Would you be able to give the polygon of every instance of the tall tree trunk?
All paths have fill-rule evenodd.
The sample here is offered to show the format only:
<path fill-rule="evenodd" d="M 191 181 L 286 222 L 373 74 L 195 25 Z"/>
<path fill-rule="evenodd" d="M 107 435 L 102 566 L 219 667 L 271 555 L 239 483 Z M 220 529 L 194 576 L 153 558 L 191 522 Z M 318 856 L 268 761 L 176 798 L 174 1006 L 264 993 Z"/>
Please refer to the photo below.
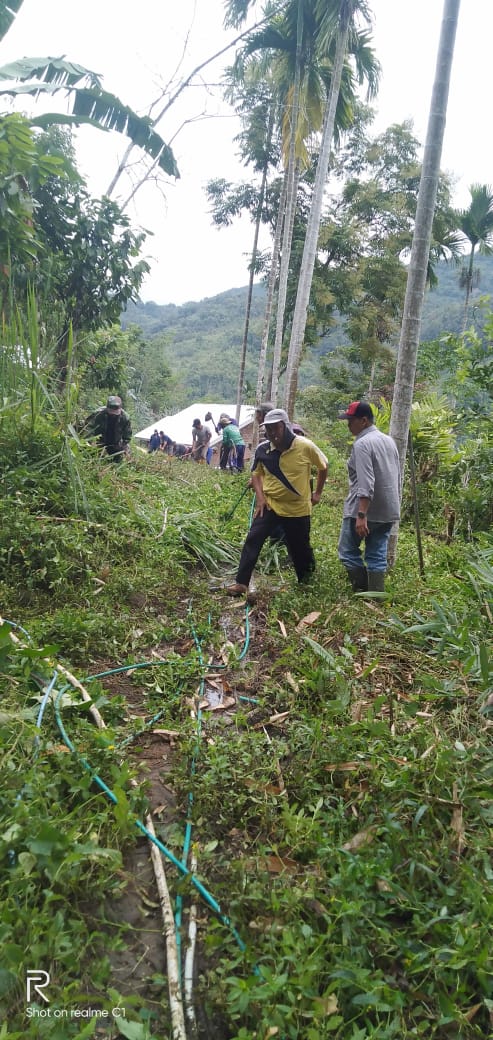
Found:
<path fill-rule="evenodd" d="M 444 0 L 444 9 L 423 161 L 418 197 L 414 231 L 403 312 L 403 317 L 397 362 L 390 431 L 397 444 L 402 467 L 405 463 L 423 306 L 432 229 L 446 117 L 451 72 L 460 5 L 460 0 Z"/>
<path fill-rule="evenodd" d="M 284 221 L 278 294 L 273 366 L 272 379 L 272 403 L 277 403 L 278 382 L 283 335 L 289 273 L 292 236 L 296 206 L 296 137 L 300 100 L 301 66 L 303 19 L 303 0 L 298 0 L 297 19 L 296 61 L 291 110 L 289 149 L 287 168 L 287 182 L 286 209 Z"/>
<path fill-rule="evenodd" d="M 291 251 L 296 211 L 296 205 L 297 193 L 300 175 L 299 163 L 295 161 L 295 173 L 293 187 L 293 205 L 289 206 L 286 201 L 286 210 L 284 218 L 283 235 L 281 254 L 276 321 L 275 338 L 270 382 L 272 387 L 268 398 L 277 405 L 278 388 L 280 375 L 282 350 L 284 339 L 287 292 L 289 279 Z M 283 258 L 286 254 L 287 258 L 285 266 L 283 269 Z"/>
<path fill-rule="evenodd" d="M 260 404 L 264 398 L 265 372 L 275 288 L 278 277 L 280 248 L 284 222 L 287 184 L 287 178 L 285 174 L 280 195 L 273 247 L 270 271 L 267 285 L 266 302 L 259 358 L 256 393 L 256 404 Z M 254 423 L 253 445 L 255 448 L 258 441 L 258 424 Z M 269 394 L 266 399 L 270 399 Z"/>
<path fill-rule="evenodd" d="M 466 330 L 468 317 L 469 304 L 473 281 L 475 245 L 473 243 L 472 246 L 469 258 L 466 285 L 466 293 L 464 307 L 462 329 L 462 334 L 464 334 Z"/>
<path fill-rule="evenodd" d="M 341 0 L 335 59 L 332 73 L 330 91 L 324 118 L 320 150 L 304 246 L 290 340 L 286 375 L 285 404 L 288 415 L 293 415 L 297 388 L 298 374 L 302 351 L 321 220 L 325 187 L 327 179 L 336 112 L 347 45 L 352 4 L 351 0 Z"/>
<path fill-rule="evenodd" d="M 368 387 L 367 396 L 370 397 L 373 391 L 377 361 L 376 357 L 372 359 Z"/>
<path fill-rule="evenodd" d="M 274 110 L 272 106 L 269 118 L 269 123 L 267 128 L 265 160 L 263 168 L 259 199 L 256 215 L 254 238 L 251 257 L 249 281 L 247 295 L 244 328 L 237 391 L 236 411 L 235 418 L 239 424 L 241 406 L 242 402 L 250 319 L 254 279 L 260 229 L 265 197 L 268 169 L 270 164 L 269 157 L 274 121 Z"/>
<path fill-rule="evenodd" d="M 433 220 L 435 208 L 454 48 L 461 0 L 444 0 L 444 6 L 440 38 L 419 189 L 413 238 L 403 313 L 390 426 L 390 434 L 396 442 L 403 472 L 406 458 L 423 305 Z M 393 533 L 389 550 L 390 562 L 394 560 L 397 537 L 397 528 Z"/>

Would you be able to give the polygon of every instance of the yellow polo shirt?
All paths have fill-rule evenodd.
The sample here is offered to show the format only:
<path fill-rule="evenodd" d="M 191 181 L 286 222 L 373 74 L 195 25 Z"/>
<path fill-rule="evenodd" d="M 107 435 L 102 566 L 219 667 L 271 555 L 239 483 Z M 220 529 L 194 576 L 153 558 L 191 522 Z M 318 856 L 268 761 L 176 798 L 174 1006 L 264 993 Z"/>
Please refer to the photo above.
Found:
<path fill-rule="evenodd" d="M 295 436 L 288 448 L 282 451 L 273 448 L 269 442 L 264 442 L 258 446 L 255 456 L 252 471 L 261 476 L 264 493 L 268 506 L 281 516 L 292 517 L 307 516 L 312 512 L 310 478 L 313 470 L 327 470 L 327 459 L 321 450 L 308 438 Z"/>

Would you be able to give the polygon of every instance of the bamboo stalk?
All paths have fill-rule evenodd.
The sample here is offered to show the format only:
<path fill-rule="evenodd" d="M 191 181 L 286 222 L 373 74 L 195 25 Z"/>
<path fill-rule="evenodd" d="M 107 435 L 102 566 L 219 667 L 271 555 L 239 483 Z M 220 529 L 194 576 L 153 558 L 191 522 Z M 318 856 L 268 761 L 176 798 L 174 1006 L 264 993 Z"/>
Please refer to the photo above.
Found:
<path fill-rule="evenodd" d="M 57 671 L 64 675 L 68 680 L 71 685 L 80 691 L 85 702 L 92 702 L 92 698 L 82 684 L 66 669 L 62 665 L 58 663 L 54 665 L 46 658 L 52 667 L 56 667 Z M 99 729 L 107 728 L 97 708 L 91 703 L 89 711 Z M 10 631 L 9 635 L 13 643 L 22 646 L 22 641 Z M 0 616 L 0 625 L 4 622 Z"/>
<path fill-rule="evenodd" d="M 177 951 L 174 918 L 161 854 L 155 843 L 150 843 L 150 853 L 155 875 L 163 920 L 166 946 L 167 970 L 173 1040 L 186 1040 L 186 1034 L 180 982 L 180 976 Z M 146 828 L 152 836 L 156 838 L 153 822 L 149 813 L 145 819 Z"/>
<path fill-rule="evenodd" d="M 87 526 L 90 526 L 98 528 L 105 528 L 106 525 L 88 520 L 84 518 L 65 517 L 49 515 L 36 515 L 35 520 L 68 523 L 81 523 Z"/>
<path fill-rule="evenodd" d="M 188 944 L 185 957 L 184 968 L 184 994 L 185 1012 L 188 1023 L 191 1036 L 196 1038 L 197 1032 L 197 1025 L 193 1000 L 194 964 L 197 936 L 197 902 L 194 897 L 190 906 L 189 917 Z M 190 863 L 191 874 L 195 874 L 197 869 L 197 857 L 192 853 Z"/>
<path fill-rule="evenodd" d="M 164 511 L 163 518 L 163 525 L 161 530 L 157 536 L 157 538 L 160 538 L 164 533 L 166 529 L 167 525 L 167 523 L 168 507 L 166 507 Z"/>
<path fill-rule="evenodd" d="M 59 672 L 67 678 L 70 684 L 81 692 L 84 702 L 92 702 L 92 698 L 80 681 L 61 665 L 57 663 L 56 666 Z M 92 716 L 98 728 L 103 729 L 107 727 L 101 715 L 96 707 L 91 703 L 89 708 L 89 712 Z"/>

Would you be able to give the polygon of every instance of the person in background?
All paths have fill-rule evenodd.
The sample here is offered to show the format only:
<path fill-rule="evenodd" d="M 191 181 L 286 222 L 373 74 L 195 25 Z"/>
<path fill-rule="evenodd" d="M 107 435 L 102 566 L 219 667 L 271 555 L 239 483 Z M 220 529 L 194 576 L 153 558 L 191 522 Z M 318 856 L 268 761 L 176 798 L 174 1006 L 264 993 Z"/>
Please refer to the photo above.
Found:
<path fill-rule="evenodd" d="M 387 568 L 387 547 L 393 522 L 400 517 L 400 466 L 398 450 L 393 439 L 379 430 L 374 424 L 374 416 L 370 404 L 365 401 L 353 401 L 337 418 L 347 420 L 349 431 L 355 439 L 348 462 L 349 491 L 344 504 L 342 523 L 338 547 L 339 558 L 347 572 L 353 591 L 384 591 L 384 581 Z"/>
<path fill-rule="evenodd" d="M 255 407 L 255 418 L 259 426 L 259 428 L 263 426 L 265 417 L 267 413 L 275 408 L 274 404 L 270 402 L 263 402 Z M 306 436 L 304 429 L 300 425 L 295 422 L 290 422 L 291 430 L 298 436 Z"/>
<path fill-rule="evenodd" d="M 209 410 L 205 415 L 204 420 L 205 422 L 212 421 L 216 434 L 218 435 L 222 432 L 223 428 L 223 424 L 219 420 L 218 424 L 215 423 L 211 412 Z M 229 422 L 238 427 L 238 422 L 234 418 L 227 417 Z"/>
<path fill-rule="evenodd" d="M 315 560 L 310 542 L 311 508 L 320 501 L 327 476 L 327 458 L 310 439 L 294 435 L 286 411 L 276 408 L 265 415 L 264 423 L 268 439 L 257 446 L 252 471 L 252 484 L 256 497 L 256 508 L 253 521 L 243 547 L 235 583 L 226 589 L 227 595 L 236 596 L 247 594 L 249 582 L 263 545 L 279 524 L 283 530 L 299 583 L 306 581 L 315 569 Z M 316 490 L 311 492 L 311 473 L 314 468 L 317 472 Z"/>
<path fill-rule="evenodd" d="M 168 454 L 173 454 L 173 443 L 172 439 L 168 436 L 161 430 L 159 433 L 160 442 L 159 446 L 162 451 Z"/>
<path fill-rule="evenodd" d="M 195 462 L 205 462 L 207 448 L 212 435 L 210 430 L 202 424 L 200 419 L 197 418 L 193 420 L 192 429 L 192 457 Z"/>
<path fill-rule="evenodd" d="M 232 468 L 238 472 L 242 472 L 244 468 L 245 443 L 241 435 L 239 428 L 234 424 L 229 416 L 224 413 L 220 415 L 219 424 L 222 428 L 222 443 L 220 463 L 220 468 L 225 470 L 230 452 L 234 451 L 235 455 L 235 460 Z"/>
<path fill-rule="evenodd" d="M 160 449 L 160 437 L 159 433 L 156 428 L 152 434 L 150 438 L 148 452 L 153 453 Z"/>
<path fill-rule="evenodd" d="M 88 438 L 97 438 L 98 442 L 114 462 L 120 462 L 130 451 L 130 443 L 132 435 L 131 421 L 127 413 L 123 410 L 121 397 L 115 395 L 109 395 L 106 405 L 91 413 L 85 421 L 82 430 L 82 435 Z"/>
<path fill-rule="evenodd" d="M 221 435 L 226 425 L 230 424 L 237 427 L 238 423 L 223 412 L 217 424 L 215 423 L 210 411 L 205 414 L 205 421 L 212 421 L 217 435 Z M 225 470 L 228 466 L 228 461 L 230 461 L 230 455 L 232 454 L 230 446 L 222 441 L 221 443 L 219 459 L 219 468 Z"/>
<path fill-rule="evenodd" d="M 179 443 L 173 442 L 173 448 L 172 452 L 173 456 L 182 460 L 190 457 L 191 451 L 190 446 Z"/>

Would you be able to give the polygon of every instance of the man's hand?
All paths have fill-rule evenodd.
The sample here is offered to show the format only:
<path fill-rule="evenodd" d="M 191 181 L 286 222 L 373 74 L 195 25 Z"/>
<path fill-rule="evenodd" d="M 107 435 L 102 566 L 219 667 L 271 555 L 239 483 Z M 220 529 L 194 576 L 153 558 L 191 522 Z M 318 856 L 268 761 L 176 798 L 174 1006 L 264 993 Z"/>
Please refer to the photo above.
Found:
<path fill-rule="evenodd" d="M 257 491 L 256 500 L 256 508 L 254 514 L 254 518 L 263 517 L 264 511 L 268 507 L 267 502 L 263 494 L 259 494 Z"/>
<path fill-rule="evenodd" d="M 361 540 L 369 535 L 369 529 L 367 521 L 365 516 L 365 518 L 356 518 L 355 523 L 355 527 L 356 533 Z"/>
<path fill-rule="evenodd" d="M 317 504 L 321 501 L 322 493 L 317 491 L 314 491 L 311 495 L 311 501 L 313 505 Z"/>

